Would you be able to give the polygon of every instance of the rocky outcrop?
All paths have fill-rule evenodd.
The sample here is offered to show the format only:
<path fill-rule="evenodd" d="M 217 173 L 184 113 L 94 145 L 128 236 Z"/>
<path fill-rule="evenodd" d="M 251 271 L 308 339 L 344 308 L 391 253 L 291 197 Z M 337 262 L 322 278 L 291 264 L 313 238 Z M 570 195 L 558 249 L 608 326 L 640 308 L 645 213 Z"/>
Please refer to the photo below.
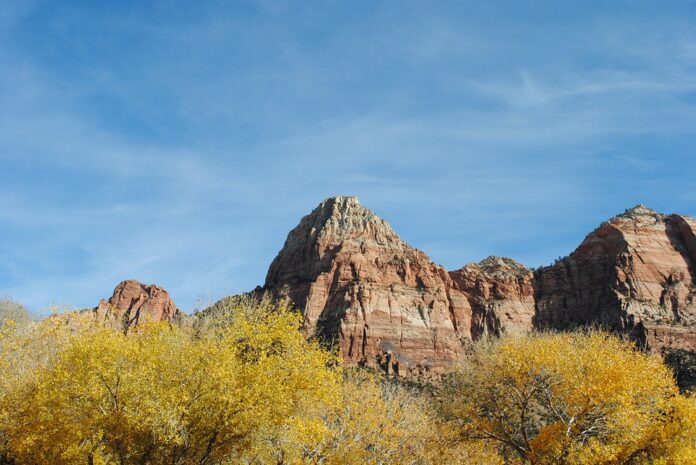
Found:
<path fill-rule="evenodd" d="M 422 252 L 411 247 L 398 237 L 389 224 L 361 205 L 355 197 L 336 197 L 325 200 L 290 232 L 283 248 L 270 266 L 264 288 L 277 296 L 288 299 L 304 313 L 304 328 L 307 334 L 315 334 L 336 344 L 346 364 L 379 368 L 407 377 L 425 377 L 436 376 L 451 370 L 460 359 L 465 344 L 470 340 L 471 310 L 466 296 L 456 289 L 451 278 L 445 269 L 435 264 Z"/>
<path fill-rule="evenodd" d="M 579 326 L 596 325 L 629 334 L 650 349 L 662 352 L 679 349 L 696 352 L 696 288 L 694 284 L 696 268 L 696 220 L 680 215 L 662 215 L 643 206 L 637 206 L 603 224 L 588 236 L 571 255 L 558 261 L 552 266 L 538 270 L 535 276 L 537 291 L 535 326 L 542 328 L 571 329 Z"/>
<path fill-rule="evenodd" d="M 176 307 L 166 290 L 156 285 L 146 285 L 134 280 L 128 280 L 120 283 L 115 289 L 111 298 L 107 300 L 103 299 L 93 311 L 98 321 L 110 324 L 121 325 L 125 330 L 144 322 L 160 322 L 165 321 L 173 323 L 181 323 L 186 317 L 184 313 Z"/>
<path fill-rule="evenodd" d="M 630 335 L 646 348 L 663 354 L 696 352 L 696 220 L 680 215 L 663 215 L 639 205 L 606 222 L 590 234 L 574 252 L 551 266 L 533 271 L 508 258 L 492 257 L 449 273 L 422 253 L 406 244 L 386 222 L 359 204 L 355 197 L 338 197 L 325 200 L 290 232 L 284 246 L 269 268 L 263 291 L 288 300 L 304 313 L 304 332 L 335 343 L 347 365 L 381 368 L 401 376 L 438 376 L 454 368 L 471 341 L 485 336 L 527 332 L 536 329 L 571 330 L 579 327 L 596 326 Z"/>
<path fill-rule="evenodd" d="M 466 295 L 472 309 L 472 318 L 471 333 L 474 340 L 487 335 L 518 334 L 532 330 L 535 311 L 535 293 L 534 276 L 531 270 L 509 258 L 491 256 L 478 263 L 473 263 L 450 273 L 456 287 Z"/>

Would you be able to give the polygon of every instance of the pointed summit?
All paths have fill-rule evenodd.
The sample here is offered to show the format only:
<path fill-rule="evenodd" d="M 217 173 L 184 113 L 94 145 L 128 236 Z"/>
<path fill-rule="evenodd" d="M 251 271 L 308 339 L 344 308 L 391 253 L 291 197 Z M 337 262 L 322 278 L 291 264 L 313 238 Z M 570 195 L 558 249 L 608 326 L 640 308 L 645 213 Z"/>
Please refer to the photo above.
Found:
<path fill-rule="evenodd" d="M 304 233 L 309 225 L 311 233 L 316 232 L 317 239 L 323 242 L 360 238 L 365 239 L 369 238 L 381 244 L 385 244 L 393 242 L 401 245 L 403 242 L 393 230 L 389 224 L 374 213 L 360 204 L 357 197 L 347 196 L 337 196 L 323 200 L 310 214 L 303 218 L 298 227 L 290 233 L 289 237 L 295 233 Z"/>
<path fill-rule="evenodd" d="M 325 225 L 321 232 L 326 236 L 335 238 L 339 237 L 343 239 L 355 236 L 362 236 L 366 235 L 381 243 L 392 242 L 402 242 L 388 223 L 360 204 L 357 197 L 350 197 L 338 196 L 324 200 L 315 211 L 319 210 L 319 220 Z"/>
<path fill-rule="evenodd" d="M 465 297 L 456 291 L 446 270 L 435 264 L 423 253 L 409 246 L 396 234 L 388 223 L 360 204 L 356 198 L 339 196 L 324 200 L 289 233 L 282 249 L 269 268 L 264 288 L 277 297 L 288 299 L 304 314 L 304 331 L 336 343 L 345 362 L 349 365 L 364 365 L 404 376 L 436 376 L 450 370 L 463 353 L 462 339 L 468 339 L 471 313 Z"/>
<path fill-rule="evenodd" d="M 270 266 L 266 279 L 265 286 L 276 287 L 280 285 L 292 285 L 296 282 L 305 280 L 314 273 L 306 268 L 313 267 L 326 259 L 347 241 L 362 249 L 369 247 L 403 248 L 408 246 L 401 240 L 388 223 L 360 204 L 357 197 L 345 196 L 336 196 L 324 200 L 309 214 L 302 218 L 300 222 L 288 235 L 283 247 Z"/>

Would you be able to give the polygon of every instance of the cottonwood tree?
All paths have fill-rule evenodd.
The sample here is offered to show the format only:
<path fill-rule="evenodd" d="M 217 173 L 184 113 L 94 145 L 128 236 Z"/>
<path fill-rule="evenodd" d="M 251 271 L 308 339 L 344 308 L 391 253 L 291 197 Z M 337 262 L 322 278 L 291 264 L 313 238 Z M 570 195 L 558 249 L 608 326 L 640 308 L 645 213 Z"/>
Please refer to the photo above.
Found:
<path fill-rule="evenodd" d="M 475 463 L 479 465 L 500 465 L 497 455 L 483 449 L 483 444 L 463 443 L 455 444 L 446 440 L 447 435 L 433 405 L 433 399 L 427 391 L 410 387 L 365 372 L 349 370 L 345 374 L 341 387 L 341 396 L 338 409 L 326 415 L 325 420 L 330 433 L 317 443 L 302 445 L 296 449 L 302 451 L 301 458 L 297 463 L 312 465 L 437 465 L 445 463 Z"/>
<path fill-rule="evenodd" d="M 508 464 L 558 465 L 645 464 L 696 464 L 696 407 L 693 400 L 679 395 L 671 374 L 658 357 L 639 352 L 629 343 L 601 333 L 577 333 L 573 334 L 544 334 L 505 339 L 481 345 L 463 369 L 448 380 L 441 389 L 442 410 L 446 420 L 461 440 L 482 440 L 497 448 Z"/>
<path fill-rule="evenodd" d="M 333 368 L 333 356 L 301 337 L 299 316 L 283 309 L 273 312 L 250 312 L 246 309 L 229 325 L 195 338 L 185 329 L 162 324 L 147 325 L 127 334 L 111 329 L 70 330 L 46 362 L 25 369 L 5 362 L 3 370 L 18 371 L 13 382 L 4 385 L 0 399 L 0 433 L 4 460 L 24 465 L 99 464 L 199 464 L 235 463 L 240 457 L 252 455 L 263 446 L 258 436 L 261 431 L 284 430 L 288 436 L 316 442 L 328 431 L 318 411 L 336 408 L 341 372 Z M 3 352 L 4 362 L 30 347 L 21 342 Z M 55 330 L 48 323 L 36 329 L 35 338 Z"/>

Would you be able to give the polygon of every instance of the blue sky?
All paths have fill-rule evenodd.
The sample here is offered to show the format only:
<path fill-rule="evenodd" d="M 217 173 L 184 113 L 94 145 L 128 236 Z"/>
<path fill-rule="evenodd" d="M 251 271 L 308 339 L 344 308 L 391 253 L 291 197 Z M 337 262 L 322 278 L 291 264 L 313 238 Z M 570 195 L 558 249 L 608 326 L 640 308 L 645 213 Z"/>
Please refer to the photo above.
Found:
<path fill-rule="evenodd" d="M 451 270 L 493 254 L 510 256 L 530 266 L 543 265 L 571 252 L 598 223 L 640 202 L 660 211 L 696 214 L 696 2 L 644 1 L 593 2 L 233 1 L 58 1 L 4 0 L 0 14 L 0 296 L 10 296 L 40 313 L 53 304 L 87 308 L 110 294 L 120 280 L 132 278 L 166 287 L 184 311 L 261 284 L 288 231 L 323 198 L 338 194 L 354 195 L 386 220 L 408 241 Z"/>

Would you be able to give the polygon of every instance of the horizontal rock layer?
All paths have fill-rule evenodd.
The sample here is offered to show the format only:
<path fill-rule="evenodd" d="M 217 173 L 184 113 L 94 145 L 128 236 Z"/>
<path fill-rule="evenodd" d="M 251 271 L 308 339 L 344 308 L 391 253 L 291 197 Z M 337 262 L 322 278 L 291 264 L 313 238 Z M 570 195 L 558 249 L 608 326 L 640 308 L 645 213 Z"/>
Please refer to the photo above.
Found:
<path fill-rule="evenodd" d="M 696 237 L 694 233 L 695 221 L 688 217 L 677 215 L 662 215 L 642 206 L 638 206 L 610 220 L 591 233 L 571 255 L 535 273 L 537 292 L 535 326 L 540 328 L 567 329 L 592 324 L 630 334 L 650 349 L 661 351 L 675 349 L 696 350 L 696 311 L 694 282 L 696 266 Z"/>

